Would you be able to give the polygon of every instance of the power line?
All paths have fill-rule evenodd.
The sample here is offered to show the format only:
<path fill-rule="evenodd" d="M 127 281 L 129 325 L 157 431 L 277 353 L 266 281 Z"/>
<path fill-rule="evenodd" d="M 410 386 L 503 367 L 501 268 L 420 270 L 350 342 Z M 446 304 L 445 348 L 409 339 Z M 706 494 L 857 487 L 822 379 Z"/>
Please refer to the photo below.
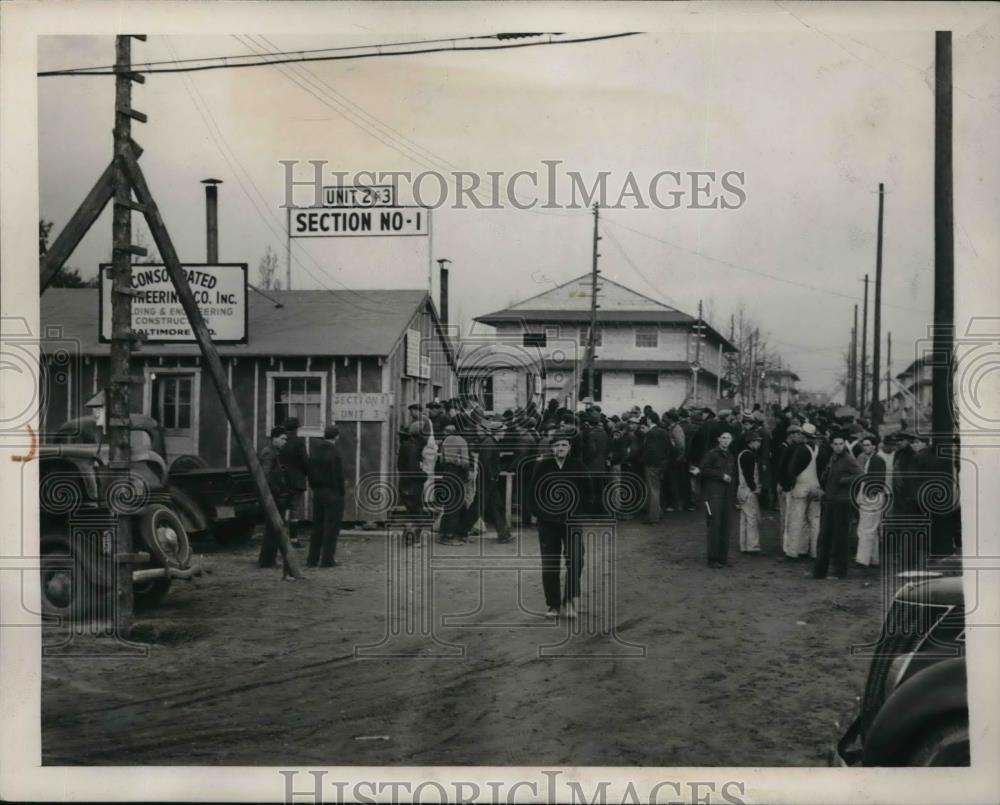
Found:
<path fill-rule="evenodd" d="M 431 54 L 445 52 L 478 52 L 585 43 L 602 41 L 638 35 L 641 32 L 625 32 L 620 33 L 570 39 L 512 43 L 497 45 L 475 45 L 463 47 L 444 47 L 422 48 L 392 52 L 382 50 L 380 46 L 373 52 L 355 54 L 288 58 L 235 64 L 224 60 L 228 57 L 223 57 L 222 63 L 187 67 L 134 68 L 129 72 L 150 74 L 167 73 L 179 73 L 264 66 L 272 66 L 276 64 L 347 60 Z M 50 77 L 61 76 L 84 77 L 116 74 L 115 69 L 73 68 L 61 70 L 41 71 L 36 74 L 40 77 Z M 445 40 L 453 42 L 460 40 Z"/>
<path fill-rule="evenodd" d="M 229 145 L 210 108 L 191 79 L 184 76 L 185 87 L 195 107 L 220 153 L 231 169 L 238 184 L 254 210 L 274 237 L 279 239 L 284 233 L 284 226 L 278 223 L 277 230 L 269 218 L 270 209 L 267 201 L 249 173 L 240 161 L 234 150 Z M 320 286 L 329 291 L 334 291 L 326 283 L 298 258 L 294 258 L 297 265 L 309 274 Z M 267 213 L 262 212 L 243 181 L 240 172 L 245 175 L 247 180 L 253 187 L 261 201 L 264 209 Z M 364 296 L 335 279 L 328 277 L 334 282 L 363 301 L 367 301 Z M 381 309 L 355 304 L 357 308 L 373 313 L 382 313 Z M 309 258 L 324 275 L 329 277 L 316 260 Z M 174 51 L 168 40 L 167 47 Z"/>
<path fill-rule="evenodd" d="M 664 298 L 678 310 L 682 310 L 683 306 L 661 291 L 638 267 L 631 259 L 613 232 L 605 230 L 605 234 L 616 247 L 629 266 L 635 271 L 656 294 Z"/>
<path fill-rule="evenodd" d="M 858 302 L 859 298 L 845 293 L 813 285 L 744 266 L 722 258 L 718 258 L 708 254 L 659 237 L 635 228 L 626 225 L 605 216 L 605 220 L 613 225 L 647 238 L 700 258 L 737 270 L 805 289 Z M 926 314 L 931 311 L 884 303 L 884 306 L 907 311 Z"/>

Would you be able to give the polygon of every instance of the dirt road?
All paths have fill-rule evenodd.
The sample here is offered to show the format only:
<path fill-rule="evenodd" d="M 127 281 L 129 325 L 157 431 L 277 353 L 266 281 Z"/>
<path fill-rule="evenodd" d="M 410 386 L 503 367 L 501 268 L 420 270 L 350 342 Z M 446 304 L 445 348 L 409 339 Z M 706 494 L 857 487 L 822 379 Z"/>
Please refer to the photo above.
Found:
<path fill-rule="evenodd" d="M 386 765 L 822 765 L 835 726 L 863 685 L 867 660 L 850 657 L 849 646 L 874 640 L 881 619 L 879 576 L 870 570 L 836 582 L 803 578 L 808 565 L 776 561 L 776 522 L 765 522 L 764 557 L 731 554 L 732 568 L 713 571 L 704 564 L 703 519 L 694 513 L 672 513 L 659 528 L 631 522 L 618 525 L 613 564 L 586 557 L 595 582 L 614 581 L 613 598 L 596 589 L 584 597 L 584 617 L 574 624 L 544 620 L 535 530 L 515 544 L 499 545 L 491 535 L 462 547 L 428 546 L 402 555 L 432 565 L 434 636 L 406 633 L 371 651 L 409 655 L 356 658 L 355 647 L 383 642 L 388 629 L 386 537 L 378 533 L 342 537 L 338 568 L 311 571 L 308 582 L 281 582 L 280 571 L 257 570 L 254 548 L 205 554 L 213 573 L 188 584 L 177 582 L 166 601 L 139 622 L 148 657 L 43 659 L 43 757 L 46 764 Z M 63 634 L 54 627 L 45 632 L 49 645 Z"/>

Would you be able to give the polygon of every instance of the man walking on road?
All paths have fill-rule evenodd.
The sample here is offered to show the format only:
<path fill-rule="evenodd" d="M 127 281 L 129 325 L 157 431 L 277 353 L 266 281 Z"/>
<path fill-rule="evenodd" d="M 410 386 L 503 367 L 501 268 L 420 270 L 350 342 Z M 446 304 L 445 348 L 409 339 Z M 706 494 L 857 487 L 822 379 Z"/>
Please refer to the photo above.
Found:
<path fill-rule="evenodd" d="M 345 495 L 345 484 L 342 459 L 336 444 L 340 432 L 336 426 L 328 425 L 324 430 L 324 437 L 314 448 L 308 462 L 309 481 L 313 492 L 313 515 L 312 530 L 307 559 L 307 567 L 332 567 L 338 565 L 335 556 L 339 534 L 344 513 Z"/>
<path fill-rule="evenodd" d="M 581 532 L 569 529 L 568 520 L 589 510 L 592 491 L 588 475 L 582 463 L 569 457 L 571 436 L 565 429 L 555 434 L 551 444 L 553 456 L 544 458 L 536 464 L 530 487 L 533 513 L 537 517 L 542 569 L 542 582 L 547 609 L 545 617 L 554 618 L 561 613 L 567 618 L 576 618 L 584 556 L 584 549 Z M 560 556 L 565 554 L 566 582 L 561 596 L 560 572 Z"/>
<path fill-rule="evenodd" d="M 864 566 L 878 566 L 880 554 L 880 528 L 885 506 L 887 485 L 887 469 L 885 461 L 876 450 L 877 437 L 867 434 L 860 439 L 862 453 L 860 463 L 863 476 L 857 495 L 859 516 L 857 529 L 858 543 L 856 562 Z"/>
<path fill-rule="evenodd" d="M 720 568 L 728 565 L 727 558 L 734 504 L 734 493 L 735 459 L 729 449 L 733 438 L 730 430 L 724 430 L 717 436 L 717 446 L 708 452 L 702 460 L 699 473 L 702 483 L 702 494 L 707 517 L 707 554 L 708 566 L 712 568 Z"/>
<path fill-rule="evenodd" d="M 814 578 L 826 578 L 832 555 L 833 573 L 832 580 L 847 576 L 849 553 L 849 532 L 852 509 L 851 484 L 862 471 L 847 445 L 844 432 L 834 432 L 831 442 L 832 455 L 825 469 L 823 480 L 823 503 L 822 522 L 816 560 L 812 574 Z"/>

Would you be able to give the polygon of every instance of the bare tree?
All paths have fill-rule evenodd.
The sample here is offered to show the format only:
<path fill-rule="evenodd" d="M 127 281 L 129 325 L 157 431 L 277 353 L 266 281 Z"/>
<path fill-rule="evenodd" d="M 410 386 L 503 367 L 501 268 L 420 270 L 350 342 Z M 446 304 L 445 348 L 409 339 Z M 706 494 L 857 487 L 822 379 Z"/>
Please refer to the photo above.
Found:
<path fill-rule="evenodd" d="M 265 252 L 258 265 L 258 274 L 260 287 L 265 290 L 281 290 L 281 281 L 277 279 L 278 265 L 278 255 L 269 244 Z"/>
<path fill-rule="evenodd" d="M 770 335 L 747 310 L 745 304 L 741 302 L 735 313 L 731 315 L 728 328 L 724 327 L 720 331 L 728 337 L 738 351 L 728 356 L 727 378 L 733 396 L 737 398 L 745 405 L 762 402 L 765 374 L 786 365 L 776 347 L 769 342 Z"/>

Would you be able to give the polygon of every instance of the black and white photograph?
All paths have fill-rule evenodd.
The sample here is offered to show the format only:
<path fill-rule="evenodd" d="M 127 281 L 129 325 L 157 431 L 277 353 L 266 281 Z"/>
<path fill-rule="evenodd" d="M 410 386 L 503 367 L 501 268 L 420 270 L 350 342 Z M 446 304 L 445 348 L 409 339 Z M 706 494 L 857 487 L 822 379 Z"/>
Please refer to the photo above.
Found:
<path fill-rule="evenodd" d="M 1000 604 L 997 484 L 1000 410 L 1000 7 L 990 3 L 27 3 L 1 7 L 0 296 L 0 571 L 0 796 L 16 800 L 215 800 L 297 802 L 995 802 Z"/>

